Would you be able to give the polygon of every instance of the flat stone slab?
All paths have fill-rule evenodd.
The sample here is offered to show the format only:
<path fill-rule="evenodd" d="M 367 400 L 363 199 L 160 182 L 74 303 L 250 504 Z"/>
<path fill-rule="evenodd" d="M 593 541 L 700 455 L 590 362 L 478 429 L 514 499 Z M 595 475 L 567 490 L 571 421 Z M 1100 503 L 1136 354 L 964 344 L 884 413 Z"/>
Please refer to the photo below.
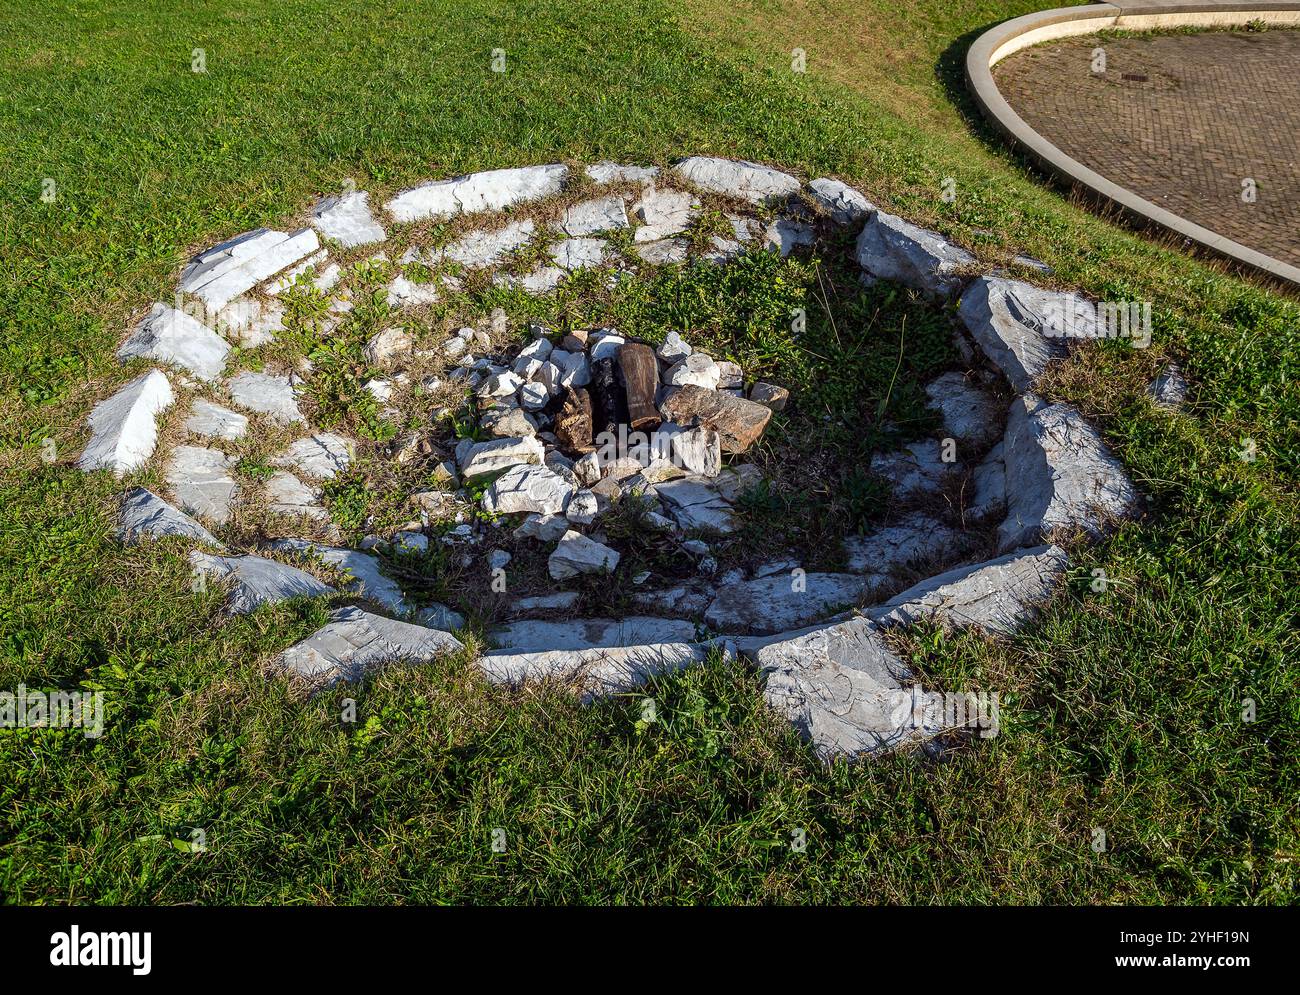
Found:
<path fill-rule="evenodd" d="M 226 606 L 230 614 L 247 614 L 262 605 L 297 597 L 311 597 L 334 593 L 334 589 L 303 570 L 255 555 L 221 556 L 194 551 L 189 556 L 191 567 L 208 579 L 228 583 L 229 591 Z"/>
<path fill-rule="evenodd" d="M 174 448 L 166 472 L 166 478 L 179 507 L 188 513 L 222 524 L 229 520 L 231 505 L 238 488 L 232 473 L 233 462 L 222 451 L 201 447 L 181 445 Z"/>
<path fill-rule="evenodd" d="M 711 652 L 718 652 L 725 658 L 734 658 L 734 650 L 730 644 L 720 642 L 715 644 L 683 643 L 652 644 L 622 647 L 601 647 L 583 650 L 561 650 L 534 652 L 494 651 L 484 655 L 478 662 L 488 681 L 515 686 L 531 681 L 549 681 L 562 683 L 581 695 L 582 700 L 589 701 L 602 696 L 628 692 L 643 686 L 656 676 L 674 672 L 705 662 Z"/>
<path fill-rule="evenodd" d="M 1124 470 L 1097 433 L 1074 408 L 1063 404 L 1048 405 L 1031 395 L 1015 399 L 1011 405 L 1003 445 L 1007 517 L 999 528 L 999 549 L 1007 550 L 1038 541 L 1050 529 L 1081 527 L 1095 537 L 1103 534 L 1112 519 L 1133 517 L 1140 498 Z"/>
<path fill-rule="evenodd" d="M 195 295 L 210 308 L 219 309 L 259 283 L 317 251 L 321 246 L 314 230 L 302 229 L 291 234 L 262 228 L 242 234 L 197 256 L 183 271 L 180 285 L 183 292 Z"/>
<path fill-rule="evenodd" d="M 748 161 L 709 157 L 690 157 L 672 167 L 675 172 L 696 186 L 709 191 L 730 196 L 756 204 L 772 203 L 786 199 L 800 190 L 801 184 L 795 177 L 775 169 Z"/>
<path fill-rule="evenodd" d="M 1009 633 L 1033 616 L 1037 606 L 1048 600 L 1058 587 L 1068 565 L 1068 556 L 1060 547 L 1044 545 L 1020 550 L 987 562 L 962 566 L 928 579 L 901 593 L 883 605 L 868 610 L 867 614 L 880 625 L 907 625 L 921 619 L 930 619 L 944 625 L 977 627 L 993 633 Z"/>
<path fill-rule="evenodd" d="M 299 409 L 293 383 L 289 376 L 278 376 L 252 372 L 242 372 L 228 379 L 227 386 L 234 403 L 247 410 L 267 415 L 274 421 L 284 424 L 306 421 Z"/>
<path fill-rule="evenodd" d="M 909 500 L 936 493 L 941 489 L 947 477 L 959 469 L 957 464 L 947 464 L 942 461 L 942 449 L 936 441 L 928 439 L 913 444 L 893 453 L 874 455 L 870 462 L 871 471 L 890 481 L 894 497 L 899 500 Z"/>
<path fill-rule="evenodd" d="M 301 642 L 291 647 L 277 658 L 278 665 L 317 685 L 360 680 L 367 671 L 392 663 L 428 663 L 442 656 L 461 651 L 464 645 L 447 632 L 377 616 L 353 606 L 332 611 L 329 623 Z"/>
<path fill-rule="evenodd" d="M 695 198 L 689 193 L 650 186 L 643 190 L 640 198 L 633 206 L 633 213 L 641 225 L 634 234 L 634 242 L 639 243 L 660 242 L 685 231 L 691 224 L 698 213 Z"/>
<path fill-rule="evenodd" d="M 1005 421 L 1003 405 L 987 391 L 976 385 L 960 372 L 946 372 L 924 387 L 931 406 L 942 415 L 944 431 L 952 438 L 980 452 L 997 442 L 1002 436 Z"/>
<path fill-rule="evenodd" d="M 428 183 L 400 192 L 385 205 L 392 217 L 401 223 L 431 218 L 448 218 L 464 213 L 501 210 L 514 205 L 553 195 L 561 191 L 568 170 L 562 163 L 487 171 Z"/>
<path fill-rule="evenodd" d="M 369 193 L 362 191 L 354 191 L 339 197 L 325 197 L 319 201 L 313 211 L 312 223 L 322 235 L 337 242 L 345 248 L 381 242 L 387 238 L 384 228 L 375 221 L 369 206 Z"/>
<path fill-rule="evenodd" d="M 658 167 L 646 167 L 618 164 L 606 161 L 586 167 L 586 174 L 596 183 L 605 184 L 624 182 L 646 184 L 654 181 L 660 173 Z"/>
<path fill-rule="evenodd" d="M 499 264 L 512 252 L 528 244 L 536 233 L 536 225 L 532 220 L 524 219 L 490 231 L 473 231 L 443 248 L 427 254 L 431 263 L 435 264 L 445 261 L 451 261 L 467 268 L 482 268 Z"/>
<path fill-rule="evenodd" d="M 182 367 L 203 381 L 212 381 L 219 377 L 225 365 L 230 346 L 220 335 L 187 313 L 156 302 L 116 354 L 123 363 L 135 358 L 146 358 L 159 363 L 169 363 Z"/>
<path fill-rule="evenodd" d="M 117 537 L 123 544 L 130 545 L 137 543 L 141 537 L 146 535 L 156 537 L 177 536 L 221 548 L 221 543 L 199 523 L 144 487 L 135 487 L 125 495 L 120 508 Z"/>
<path fill-rule="evenodd" d="M 192 434 L 207 438 L 230 440 L 237 440 L 247 434 L 248 418 L 230 409 L 202 398 L 196 398 L 185 423 L 186 430 Z"/>
<path fill-rule="evenodd" d="M 857 242 L 857 259 L 862 268 L 875 277 L 894 281 L 940 297 L 950 296 L 960 288 L 962 280 L 959 271 L 976 263 L 975 256 L 949 242 L 936 232 L 921 228 L 893 215 L 878 210 L 866 224 Z"/>
<path fill-rule="evenodd" d="M 625 202 L 621 196 L 613 194 L 576 204 L 566 210 L 559 221 L 559 230 L 572 237 L 583 237 L 601 232 L 625 228 L 629 226 Z"/>
<path fill-rule="evenodd" d="M 818 178 L 809 182 L 809 191 L 813 199 L 831 218 L 836 224 L 845 225 L 865 222 L 877 208 L 862 193 L 840 181 L 827 178 Z"/>
<path fill-rule="evenodd" d="M 783 218 L 775 221 L 766 228 L 763 238 L 764 247 L 770 251 L 777 251 L 782 258 L 789 256 L 791 252 L 800 247 L 811 247 L 815 241 L 813 229 L 806 223 Z"/>
<path fill-rule="evenodd" d="M 926 562 L 958 553 L 969 540 L 961 533 L 926 514 L 913 514 L 903 518 L 895 525 L 865 536 L 851 536 L 844 539 L 848 570 L 856 573 L 887 575 L 914 564 Z"/>
<path fill-rule="evenodd" d="M 322 433 L 295 441 L 287 451 L 273 461 L 275 465 L 295 469 L 310 478 L 328 480 L 347 472 L 355 458 L 355 445 L 350 439 L 331 433 Z"/>
<path fill-rule="evenodd" d="M 642 616 L 633 616 L 620 619 L 587 618 L 564 621 L 520 621 L 493 628 L 488 635 L 498 648 L 520 651 L 583 650 L 594 648 L 624 647 L 660 643 L 682 643 L 695 641 L 696 633 L 693 623 L 677 619 Z"/>
<path fill-rule="evenodd" d="M 741 646 L 744 654 L 753 659 L 765 679 L 764 698 L 776 713 L 785 716 L 823 759 L 873 753 L 916 742 L 940 730 L 915 722 L 911 689 L 904 685 L 913 678 L 906 664 L 887 647 L 877 627 L 867 618 L 855 617 L 848 620 L 787 633 L 773 639 Z"/>
<path fill-rule="evenodd" d="M 655 484 L 655 489 L 669 515 L 684 529 L 700 529 L 726 533 L 734 532 L 736 528 L 730 505 L 709 482 L 707 477 L 687 476 Z"/>
<path fill-rule="evenodd" d="M 153 453 L 157 442 L 156 415 L 168 408 L 174 400 L 174 394 L 166 377 L 159 370 L 153 370 L 132 381 L 108 399 L 96 404 L 88 420 L 92 435 L 78 462 L 78 468 L 87 471 L 103 468 L 111 469 L 119 478 L 144 464 Z"/>
<path fill-rule="evenodd" d="M 277 514 L 294 515 L 305 515 L 312 518 L 328 518 L 326 509 L 320 504 L 320 491 L 308 486 L 291 473 L 282 471 L 273 475 L 265 484 L 264 492 L 269 504 L 269 510 Z"/>
<path fill-rule="evenodd" d="M 314 558 L 347 574 L 349 578 L 343 588 L 349 592 L 376 603 L 397 614 L 405 614 L 410 607 L 397 583 L 381 572 L 378 558 L 365 552 L 339 547 L 332 547 L 297 539 L 285 539 L 270 543 L 271 548 Z"/>
<path fill-rule="evenodd" d="M 556 243 L 551 249 L 551 256 L 557 266 L 569 271 L 598 267 L 604 264 L 607 255 L 606 251 L 607 243 L 605 239 L 585 238 L 569 238 Z"/>
<path fill-rule="evenodd" d="M 533 435 L 498 439 L 466 446 L 464 450 L 457 453 L 457 460 L 462 479 L 468 483 L 490 476 L 521 464 L 542 465 L 546 453 L 543 446 Z"/>
<path fill-rule="evenodd" d="M 963 323 L 987 358 L 1002 372 L 1016 391 L 1031 391 L 1050 363 L 1066 356 L 1066 338 L 1094 338 L 1097 334 L 1096 309 L 1080 296 L 1042 289 L 1020 281 L 985 276 L 977 279 L 962 294 L 958 312 Z"/>
<path fill-rule="evenodd" d="M 853 605 L 877 586 L 883 578 L 855 574 L 798 572 L 784 573 L 722 586 L 704 616 L 705 623 L 713 630 L 728 633 L 774 633 L 796 628 L 824 618 Z"/>
<path fill-rule="evenodd" d="M 283 305 L 278 302 L 264 302 L 252 297 L 239 297 L 227 304 L 217 313 L 217 324 L 237 341 L 243 348 L 255 348 L 275 341 L 277 333 L 284 330 L 283 320 L 284 314 Z"/>

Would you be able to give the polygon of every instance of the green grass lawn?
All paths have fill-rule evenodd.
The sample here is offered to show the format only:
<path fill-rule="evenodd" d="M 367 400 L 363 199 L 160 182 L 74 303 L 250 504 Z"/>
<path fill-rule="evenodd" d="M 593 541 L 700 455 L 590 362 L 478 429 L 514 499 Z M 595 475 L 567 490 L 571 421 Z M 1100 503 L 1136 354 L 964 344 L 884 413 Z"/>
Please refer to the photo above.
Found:
<path fill-rule="evenodd" d="M 107 733 L 0 731 L 0 894 L 9 902 L 1098 902 L 1293 903 L 1300 866 L 1300 703 L 1296 668 L 1300 521 L 1300 310 L 1295 301 L 1091 216 L 1032 175 L 976 121 L 959 79 L 964 49 L 981 29 L 1036 5 L 992 0 L 666 2 L 619 0 L 579 10 L 536 0 L 384 3 L 246 0 L 238 5 L 70 3 L 56 11 L 2 1 L 0 25 L 0 689 L 89 685 L 109 692 Z M 567 158 L 659 162 L 697 152 L 736 155 L 852 180 L 881 204 L 951 235 L 993 266 L 1024 250 L 1056 268 L 1055 282 L 1107 300 L 1152 300 L 1156 339 L 1146 352 L 1113 342 L 1076 353 L 1051 386 L 1098 424 L 1148 498 L 1148 516 L 1076 559 L 1071 582 L 1038 622 L 1010 642 L 918 631 L 909 650 L 928 687 L 1002 691 L 1002 734 L 932 761 L 903 755 L 826 768 L 761 703 L 759 679 L 741 665 L 715 664 L 654 685 L 660 722 L 641 723 L 640 695 L 583 708 L 562 695 L 488 688 L 462 658 L 400 670 L 302 702 L 260 662 L 322 623 L 322 606 L 277 605 L 217 629 L 218 593 L 193 594 L 182 545 L 121 549 L 111 537 L 117 482 L 73 469 L 90 407 L 122 374 L 111 356 L 133 311 L 170 297 L 178 266 L 195 247 L 297 214 L 350 177 L 363 189 L 392 189 L 426 177 Z M 1186 413 L 1160 412 L 1144 396 L 1152 373 L 1176 358 L 1194 387 Z M 792 48 L 807 50 L 808 73 L 790 72 Z M 357 699 L 358 723 L 339 721 L 346 697 Z M 61 461 L 42 463 L 43 439 L 54 438 Z M 493 49 L 506 50 L 507 72 L 490 72 Z M 956 179 L 956 201 L 940 199 L 943 178 Z M 1099 566 L 1111 581 L 1101 593 L 1088 583 Z M 190 71 L 200 47 L 208 72 Z"/>

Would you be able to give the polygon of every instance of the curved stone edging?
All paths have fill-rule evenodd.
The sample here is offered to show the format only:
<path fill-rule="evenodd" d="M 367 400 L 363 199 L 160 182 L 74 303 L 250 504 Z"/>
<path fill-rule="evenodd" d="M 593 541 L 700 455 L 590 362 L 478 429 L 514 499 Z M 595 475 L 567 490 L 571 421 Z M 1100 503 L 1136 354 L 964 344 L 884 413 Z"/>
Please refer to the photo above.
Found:
<path fill-rule="evenodd" d="M 1052 174 L 1118 206 L 1127 216 L 1158 226 L 1268 276 L 1300 286 L 1300 268 L 1262 253 L 1175 214 L 1109 180 L 1063 152 L 1030 127 L 1006 101 L 996 86 L 991 70 L 1002 59 L 1022 49 L 1043 42 L 1092 33 L 1112 27 L 1138 30 L 1182 26 L 1239 26 L 1255 19 L 1278 25 L 1300 25 L 1300 3 L 1258 1 L 1238 6 L 1205 2 L 1156 7 L 1105 3 L 1036 12 L 1007 21 L 982 34 L 967 51 L 966 82 L 983 115 L 1014 145 L 1023 149 Z"/>

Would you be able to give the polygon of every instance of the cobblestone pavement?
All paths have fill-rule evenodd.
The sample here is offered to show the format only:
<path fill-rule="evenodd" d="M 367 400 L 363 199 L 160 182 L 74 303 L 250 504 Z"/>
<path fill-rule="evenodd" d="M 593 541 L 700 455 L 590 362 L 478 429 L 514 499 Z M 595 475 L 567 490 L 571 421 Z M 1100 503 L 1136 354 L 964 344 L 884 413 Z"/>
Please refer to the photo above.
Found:
<path fill-rule="evenodd" d="M 1272 30 L 1264 32 L 1214 32 L 1134 37 L 1089 36 L 1050 43 L 1013 54 L 993 68 L 994 79 L 1006 100 L 1034 130 L 1072 157 L 1112 181 L 1189 220 L 1288 263 L 1300 265 L 1300 30 Z M 1099 47 L 1105 54 L 1105 72 L 1094 72 L 1094 54 Z M 1254 180 L 1255 202 L 1245 199 L 1243 182 Z"/>

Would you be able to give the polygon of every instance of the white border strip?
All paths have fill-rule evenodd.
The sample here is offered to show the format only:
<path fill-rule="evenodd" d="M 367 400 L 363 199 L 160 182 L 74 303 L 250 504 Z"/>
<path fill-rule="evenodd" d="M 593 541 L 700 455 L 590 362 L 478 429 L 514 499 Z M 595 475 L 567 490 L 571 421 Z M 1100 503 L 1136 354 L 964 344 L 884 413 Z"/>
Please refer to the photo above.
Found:
<path fill-rule="evenodd" d="M 1291 9 L 1242 10 L 1208 9 L 1179 12 L 1127 13 L 1118 5 L 1105 3 L 1078 7 L 1053 9 L 1022 16 L 994 27 L 977 38 L 966 55 L 967 84 L 988 120 L 1015 144 L 1021 146 L 1050 171 L 1116 204 L 1128 214 L 1158 225 L 1269 276 L 1300 285 L 1300 268 L 1269 256 L 1183 218 L 1114 183 L 1075 160 L 1038 134 L 1011 108 L 995 85 L 990 68 L 1012 53 L 1041 42 L 1088 34 L 1111 28 L 1138 30 L 1177 26 L 1240 26 L 1257 19 L 1273 25 L 1300 25 L 1300 2 Z"/>

